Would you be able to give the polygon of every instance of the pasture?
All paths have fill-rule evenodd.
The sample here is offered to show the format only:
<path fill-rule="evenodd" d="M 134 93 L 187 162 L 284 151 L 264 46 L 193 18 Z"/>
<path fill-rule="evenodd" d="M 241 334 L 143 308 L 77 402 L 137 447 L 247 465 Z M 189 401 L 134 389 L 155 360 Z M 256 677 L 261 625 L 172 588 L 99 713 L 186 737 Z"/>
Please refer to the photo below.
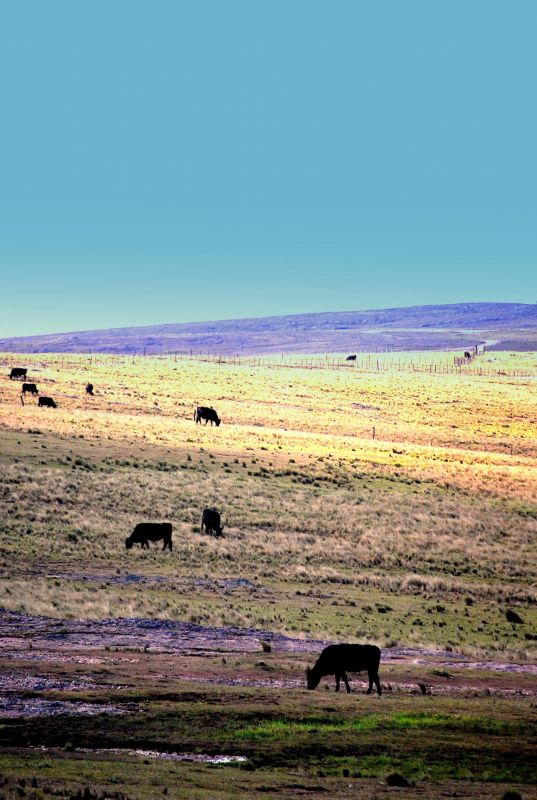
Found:
<path fill-rule="evenodd" d="M 70 797 L 86 788 L 126 798 L 177 797 L 386 797 L 405 790 L 388 787 L 386 777 L 396 771 L 415 784 L 415 796 L 499 797 L 512 786 L 525 798 L 536 797 L 534 758 L 537 657 L 537 479 L 537 355 L 493 353 L 494 374 L 479 374 L 475 364 L 460 373 L 316 367 L 148 358 L 37 355 L 0 357 L 0 568 L 1 616 L 0 759 L 6 797 L 58 792 Z M 354 694 L 333 693 L 334 678 L 323 679 L 317 691 L 306 691 L 304 671 L 327 642 L 377 643 L 383 651 L 379 677 L 386 689 L 381 698 L 364 696 L 366 675 L 349 675 Z M 140 521 L 173 523 L 173 550 L 125 548 L 125 539 Z M 9 379 L 11 365 L 27 367 L 29 377 L 59 408 L 38 408 L 36 396 L 20 400 L 21 385 Z M 200 531 L 201 513 L 206 507 L 220 511 L 225 535 L 215 538 Z M 194 423 L 194 408 L 213 405 L 222 421 L 220 427 Z M 224 764 L 203 759 L 211 755 L 244 758 Z M 456 354 L 438 354 L 439 365 Z M 173 760 L 180 752 L 195 760 Z"/>

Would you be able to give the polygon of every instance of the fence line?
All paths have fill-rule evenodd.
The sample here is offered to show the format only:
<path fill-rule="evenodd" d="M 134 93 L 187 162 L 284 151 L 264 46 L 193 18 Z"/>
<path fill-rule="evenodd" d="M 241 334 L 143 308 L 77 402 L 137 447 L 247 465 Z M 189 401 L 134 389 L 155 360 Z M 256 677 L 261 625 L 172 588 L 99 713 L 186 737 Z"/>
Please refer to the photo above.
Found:
<path fill-rule="evenodd" d="M 423 373 L 442 375 L 462 375 L 521 377 L 537 377 L 537 370 L 502 369 L 482 366 L 479 358 L 487 351 L 481 350 L 472 355 L 470 359 L 454 357 L 452 363 L 431 362 L 431 351 L 416 352 L 415 357 L 410 360 L 385 357 L 389 355 L 409 351 L 380 351 L 376 353 L 369 353 L 352 361 L 347 361 L 343 355 L 336 359 L 332 353 L 319 356 L 303 356 L 288 354 L 282 354 L 278 356 L 259 356 L 221 355 L 210 353 L 173 353 L 147 354 L 141 353 L 119 354 L 92 353 L 78 354 L 71 353 L 61 354 L 52 354 L 40 353 L 19 355 L 15 353 L 4 354 L 3 362 L 10 367 L 19 365 L 30 360 L 46 365 L 48 355 L 53 355 L 54 363 L 69 367 L 93 366 L 106 365 L 118 367 L 139 363 L 175 363 L 183 361 L 226 365 L 269 368 L 330 369 L 343 370 L 349 372 L 400 372 Z M 454 351 L 438 350 L 434 352 L 447 354 Z"/>

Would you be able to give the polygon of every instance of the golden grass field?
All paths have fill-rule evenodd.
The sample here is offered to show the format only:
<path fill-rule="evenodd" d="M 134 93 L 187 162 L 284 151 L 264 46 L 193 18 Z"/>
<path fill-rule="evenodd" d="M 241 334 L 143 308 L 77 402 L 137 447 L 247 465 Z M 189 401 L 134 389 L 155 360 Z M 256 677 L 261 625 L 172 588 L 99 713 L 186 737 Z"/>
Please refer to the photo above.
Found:
<path fill-rule="evenodd" d="M 149 800 L 164 793 L 175 800 L 311 796 L 370 799 L 401 792 L 431 800 L 447 795 L 492 800 L 515 788 L 525 800 L 536 797 L 535 722 L 537 642 L 537 478 L 537 379 L 511 373 L 536 374 L 537 355 L 493 353 L 455 374 L 399 370 L 288 367 L 175 359 L 44 355 L 0 356 L 0 797 L 49 796 Z M 371 642 L 382 646 L 382 698 L 368 696 L 354 674 L 352 695 L 334 695 L 331 677 L 315 693 L 304 689 L 304 671 L 325 641 Z M 172 521 L 174 551 L 125 549 L 125 539 L 139 521 Z M 28 366 L 28 379 L 57 401 L 58 409 L 38 408 L 36 397 L 20 401 L 20 383 L 7 378 L 12 365 Z M 216 506 L 226 527 L 220 539 L 200 533 L 201 511 Z M 192 413 L 196 404 L 214 405 L 224 422 L 218 427 L 195 425 Z M 415 783 L 415 789 L 393 789 L 387 779 L 395 771 Z M 248 760 L 225 765 L 206 763 L 204 759 L 225 754 Z M 452 364 L 454 354 L 423 354 L 423 359 Z M 478 374 L 475 363 L 484 359 L 492 374 Z M 415 363 L 416 353 L 397 355 L 399 362 Z M 174 761 L 177 753 L 202 759 L 198 762 Z M 95 397 L 84 395 L 87 381 L 95 385 Z"/>
<path fill-rule="evenodd" d="M 537 399 L 535 379 L 483 376 L 243 366 L 161 358 L 142 359 L 41 356 L 16 357 L 43 394 L 56 398 L 58 409 L 41 409 L 30 396 L 22 407 L 18 382 L 8 380 L 8 360 L 5 356 L 0 398 L 4 523 L 2 542 L 4 606 L 9 609 L 61 615 L 152 615 L 209 622 L 256 625 L 328 638 L 361 637 L 381 642 L 405 641 L 534 654 L 531 623 L 535 623 L 537 496 Z M 169 520 L 174 524 L 174 554 L 124 550 L 124 539 L 139 520 Z M 173 577 L 176 589 L 116 586 L 105 581 L 110 569 Z M 210 579 L 240 577 L 264 586 L 267 596 L 229 598 L 208 585 Z M 221 510 L 226 535 L 220 539 L 199 535 L 200 511 L 207 505 Z M 494 354 L 495 366 L 535 370 L 536 354 Z M 193 409 L 197 403 L 214 405 L 224 422 L 219 428 L 193 424 Z M 74 569 L 104 574 L 98 593 L 69 575 Z M 506 604 L 522 605 L 525 625 L 509 626 L 504 616 Z M 389 613 L 368 613 L 362 606 L 391 605 Z M 450 603 L 439 616 L 430 606 L 447 599 Z M 87 381 L 95 384 L 95 397 L 84 396 Z M 329 586 L 329 602 L 318 602 L 323 587 Z"/>

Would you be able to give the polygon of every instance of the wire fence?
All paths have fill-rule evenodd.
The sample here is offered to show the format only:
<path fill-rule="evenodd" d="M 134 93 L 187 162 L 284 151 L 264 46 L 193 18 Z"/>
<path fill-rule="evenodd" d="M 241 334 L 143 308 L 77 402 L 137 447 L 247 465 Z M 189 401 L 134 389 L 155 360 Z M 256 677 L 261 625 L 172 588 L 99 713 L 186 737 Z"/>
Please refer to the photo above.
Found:
<path fill-rule="evenodd" d="M 341 353 L 328 353 L 312 355 L 287 354 L 258 356 L 250 355 L 226 355 L 199 352 L 181 353 L 152 353 L 134 352 L 127 354 L 92 353 L 76 354 L 72 353 L 58 354 L 46 353 L 30 354 L 5 353 L 0 358 L 0 362 L 7 368 L 28 365 L 44 367 L 55 365 L 67 368 L 105 366 L 117 368 L 135 364 L 169 365 L 173 363 L 190 362 L 277 369 L 318 369 L 341 370 L 348 372 L 386 372 L 427 373 L 433 375 L 463 375 L 520 377 L 537 377 L 537 355 L 535 369 L 525 366 L 520 369 L 489 365 L 483 357 L 488 354 L 486 349 L 479 349 L 468 358 L 454 355 L 453 351 L 437 350 L 415 352 L 387 350 L 357 354 L 351 358 Z"/>

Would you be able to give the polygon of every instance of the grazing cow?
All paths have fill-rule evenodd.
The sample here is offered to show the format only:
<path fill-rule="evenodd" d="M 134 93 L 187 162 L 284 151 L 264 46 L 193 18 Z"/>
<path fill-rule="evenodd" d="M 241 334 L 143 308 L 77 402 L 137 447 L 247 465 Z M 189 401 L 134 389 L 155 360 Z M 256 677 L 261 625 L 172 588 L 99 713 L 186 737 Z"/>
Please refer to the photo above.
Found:
<path fill-rule="evenodd" d="M 211 407 L 202 407 L 198 406 L 194 412 L 194 416 L 195 422 L 201 424 L 201 419 L 205 420 L 205 426 L 210 420 L 211 425 L 216 424 L 217 428 L 220 425 L 221 421 L 218 416 L 216 411 Z"/>
<path fill-rule="evenodd" d="M 35 396 L 38 394 L 38 389 L 34 383 L 23 383 L 21 394 L 21 403 L 24 407 L 24 398 L 27 392 Z"/>
<path fill-rule="evenodd" d="M 355 355 L 357 354 L 355 354 L 347 356 L 346 361 L 356 361 L 357 356 Z"/>
<path fill-rule="evenodd" d="M 464 354 L 464 358 L 469 360 L 470 359 L 473 357 L 469 351 L 465 351 Z"/>
<path fill-rule="evenodd" d="M 50 397 L 41 396 L 38 400 L 38 407 L 46 407 L 57 408 L 57 405 L 55 401 Z"/>
<path fill-rule="evenodd" d="M 381 652 L 377 646 L 371 645 L 347 644 L 338 644 L 329 646 L 323 650 L 313 668 L 307 670 L 307 689 L 315 689 L 322 677 L 328 675 L 335 675 L 336 681 L 336 692 L 340 687 L 340 680 L 343 679 L 348 693 L 351 692 L 346 672 L 359 672 L 367 669 L 369 680 L 369 686 L 367 690 L 367 694 L 371 693 L 375 683 L 379 697 L 381 693 L 381 687 L 378 674 Z"/>
<path fill-rule="evenodd" d="M 94 392 L 94 389 L 93 384 L 89 383 L 88 383 L 85 390 L 87 395 L 93 396 Z"/>
<path fill-rule="evenodd" d="M 27 368 L 12 368 L 10 374 L 10 380 L 19 379 L 26 379 L 27 375 Z"/>
<path fill-rule="evenodd" d="M 220 523 L 221 521 L 220 514 L 215 510 L 207 508 L 203 510 L 201 524 L 201 531 L 203 534 L 204 528 L 206 533 L 210 535 L 221 536 L 223 535 L 223 527 Z"/>
<path fill-rule="evenodd" d="M 154 542 L 163 540 L 163 551 L 167 548 L 172 551 L 172 525 L 169 523 L 138 523 L 130 536 L 126 538 L 125 543 L 126 549 L 130 550 L 136 542 L 140 544 L 142 549 L 146 548 L 149 549 L 149 541 Z"/>

